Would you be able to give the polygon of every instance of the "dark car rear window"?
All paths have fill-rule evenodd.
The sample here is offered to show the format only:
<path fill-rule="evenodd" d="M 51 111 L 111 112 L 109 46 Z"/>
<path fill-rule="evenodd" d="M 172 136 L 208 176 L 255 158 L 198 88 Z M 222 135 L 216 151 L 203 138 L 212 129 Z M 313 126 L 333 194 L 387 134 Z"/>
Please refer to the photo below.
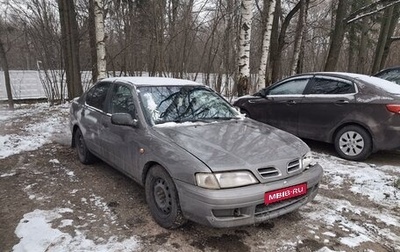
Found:
<path fill-rule="evenodd" d="M 342 81 L 334 79 L 315 78 L 313 81 L 313 85 L 310 88 L 307 93 L 312 94 L 346 94 L 355 93 L 355 88 L 353 83 L 352 82 Z"/>

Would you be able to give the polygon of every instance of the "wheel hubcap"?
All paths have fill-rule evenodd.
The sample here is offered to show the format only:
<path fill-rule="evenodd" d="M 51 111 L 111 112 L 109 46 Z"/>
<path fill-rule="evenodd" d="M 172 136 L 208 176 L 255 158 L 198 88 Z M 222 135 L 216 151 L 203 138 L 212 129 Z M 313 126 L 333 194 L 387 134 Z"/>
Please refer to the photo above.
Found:
<path fill-rule="evenodd" d="M 363 151 L 365 143 L 363 137 L 358 133 L 354 131 L 348 131 L 341 135 L 341 136 L 339 140 L 339 144 L 341 151 L 345 154 L 349 156 L 354 156 L 358 155 Z"/>
<path fill-rule="evenodd" d="M 154 196 L 157 206 L 164 214 L 168 214 L 171 212 L 171 208 L 172 202 L 170 191 L 168 186 L 164 180 L 160 178 L 156 180 L 154 187 Z"/>

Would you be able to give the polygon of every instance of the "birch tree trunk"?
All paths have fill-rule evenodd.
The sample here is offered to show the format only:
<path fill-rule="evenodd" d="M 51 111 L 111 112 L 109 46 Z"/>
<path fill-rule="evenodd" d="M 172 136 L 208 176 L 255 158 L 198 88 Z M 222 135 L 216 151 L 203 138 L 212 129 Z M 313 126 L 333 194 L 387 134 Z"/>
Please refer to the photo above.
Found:
<path fill-rule="evenodd" d="M 106 66 L 106 56 L 105 43 L 104 20 L 104 10 L 103 1 L 101 0 L 94 0 L 94 10 L 95 18 L 94 16 L 95 24 L 96 41 L 97 63 L 97 69 L 98 75 L 97 79 L 99 80 L 107 77 Z"/>
<path fill-rule="evenodd" d="M 88 24 L 89 42 L 90 48 L 91 62 L 92 82 L 95 83 L 97 82 L 98 74 L 97 61 L 97 55 L 96 38 L 95 17 L 94 4 L 94 0 L 89 0 L 89 13 Z"/>
<path fill-rule="evenodd" d="M 268 61 L 268 57 L 270 52 L 271 38 L 272 30 L 272 26 L 274 18 L 274 14 L 276 7 L 277 0 L 270 0 L 268 6 L 264 3 L 264 8 L 268 8 L 268 11 L 263 12 L 268 14 L 267 21 L 265 25 L 264 34 L 262 44 L 262 52 L 260 64 L 258 74 L 257 84 L 256 85 L 255 90 L 258 90 L 266 86 L 266 72 Z"/>
<path fill-rule="evenodd" d="M 238 96 L 242 96 L 248 93 L 251 86 L 250 79 L 250 46 L 251 36 L 252 14 L 252 6 L 253 8 L 252 0 L 242 0 L 241 5 L 241 22 L 239 40 L 239 55 L 238 73 L 239 71 L 237 90 Z"/>

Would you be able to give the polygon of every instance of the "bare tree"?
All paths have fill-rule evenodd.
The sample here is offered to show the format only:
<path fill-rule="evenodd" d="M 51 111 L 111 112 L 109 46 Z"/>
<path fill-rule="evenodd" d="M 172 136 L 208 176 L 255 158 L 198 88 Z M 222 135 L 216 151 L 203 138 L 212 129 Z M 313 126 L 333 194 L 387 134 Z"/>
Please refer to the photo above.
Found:
<path fill-rule="evenodd" d="M 330 39 L 329 53 L 328 54 L 325 66 L 325 71 L 335 71 L 336 67 L 339 57 L 345 32 L 345 25 L 344 20 L 347 15 L 347 11 L 348 1 L 346 0 L 338 0 L 338 3 L 336 11 L 335 23 Z"/>
<path fill-rule="evenodd" d="M 375 55 L 374 59 L 371 73 L 373 74 L 377 72 L 384 67 L 384 64 L 386 60 L 390 46 L 392 42 L 392 38 L 394 31 L 395 27 L 399 20 L 399 10 L 400 4 L 398 5 L 393 5 L 385 9 L 382 18 L 379 38 L 376 47 Z"/>
<path fill-rule="evenodd" d="M 265 87 L 266 85 L 266 72 L 268 60 L 268 57 L 270 53 L 271 36 L 272 32 L 272 28 L 276 6 L 277 1 L 275 0 L 269 0 L 268 2 L 264 0 L 264 8 L 265 10 L 263 11 L 264 15 L 267 15 L 265 24 L 263 40 L 262 43 L 261 60 L 259 68 L 257 84 L 256 85 L 255 90 L 259 90 L 261 87 Z"/>
<path fill-rule="evenodd" d="M 10 109 L 14 109 L 14 104 L 11 87 L 11 83 L 10 79 L 8 63 L 5 49 L 1 38 L 0 39 L 0 59 L 1 67 L 3 70 L 5 79 L 5 83 L 8 101 L 8 104 Z M 0 32 L 3 33 L 2 27 L 0 23 Z"/>
<path fill-rule="evenodd" d="M 293 75 L 297 73 L 299 73 L 299 68 L 300 52 L 304 41 L 305 29 L 306 29 L 307 13 L 308 4 L 309 0 L 300 0 L 300 10 L 296 30 L 294 48 L 293 53 L 293 57 L 291 67 L 291 74 Z"/>
<path fill-rule="evenodd" d="M 274 23 L 273 26 L 276 26 L 276 34 L 277 32 L 276 45 L 272 51 L 272 63 L 271 61 L 272 78 L 271 82 L 277 81 L 282 75 L 282 54 L 284 49 L 287 44 L 286 38 L 288 29 L 290 25 L 292 20 L 296 14 L 300 9 L 300 2 L 298 2 L 288 13 L 284 18 L 279 32 L 278 29 L 279 16 L 275 15 Z M 278 0 L 277 3 L 276 11 L 281 12 L 280 0 Z"/>
<path fill-rule="evenodd" d="M 73 2 L 66 0 L 58 0 L 58 3 L 60 19 L 62 36 L 62 43 L 64 55 L 64 62 L 66 74 L 66 80 L 68 88 L 68 98 L 72 99 L 81 95 L 83 91 L 81 82 L 81 78 L 79 58 L 79 47 L 78 28 L 76 18 L 75 8 Z"/>
<path fill-rule="evenodd" d="M 368 16 L 374 15 L 388 8 L 398 4 L 400 3 L 400 0 L 377 0 L 358 9 L 352 12 L 346 19 L 347 23 L 351 23 Z"/>

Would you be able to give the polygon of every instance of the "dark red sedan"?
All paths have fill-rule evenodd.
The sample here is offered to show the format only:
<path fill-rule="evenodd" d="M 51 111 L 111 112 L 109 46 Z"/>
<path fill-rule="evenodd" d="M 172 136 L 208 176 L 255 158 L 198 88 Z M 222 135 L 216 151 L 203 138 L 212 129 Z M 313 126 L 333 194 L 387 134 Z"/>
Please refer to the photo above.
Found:
<path fill-rule="evenodd" d="M 375 77 L 357 74 L 333 72 L 322 72 L 297 75 L 285 79 L 267 88 L 261 90 L 254 95 L 241 97 L 233 104 L 251 118 L 271 125 L 294 134 L 302 138 L 333 143 L 339 156 L 349 160 L 365 160 L 371 153 L 381 150 L 395 149 L 400 147 L 400 85 Z"/>

